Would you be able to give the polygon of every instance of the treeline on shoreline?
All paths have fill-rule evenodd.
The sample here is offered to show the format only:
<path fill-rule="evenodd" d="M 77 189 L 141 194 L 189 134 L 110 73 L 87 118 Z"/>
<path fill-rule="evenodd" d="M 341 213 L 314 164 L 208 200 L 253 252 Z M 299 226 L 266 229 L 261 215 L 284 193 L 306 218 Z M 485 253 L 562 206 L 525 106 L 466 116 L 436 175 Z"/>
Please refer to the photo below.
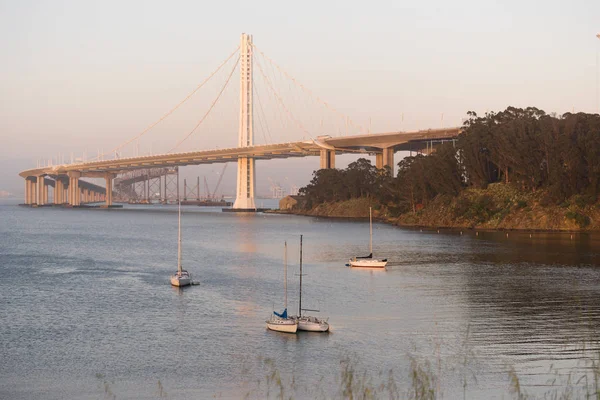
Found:
<path fill-rule="evenodd" d="M 360 198 L 369 198 L 373 204 L 384 207 L 392 217 L 418 213 L 432 204 L 453 204 L 452 210 L 455 218 L 470 218 L 472 223 L 480 223 L 492 215 L 499 204 L 491 198 L 486 198 L 485 190 L 489 185 L 502 183 L 516 194 L 513 206 L 519 209 L 529 206 L 528 199 L 533 198 L 539 206 L 548 207 L 576 204 L 579 209 L 596 204 L 600 188 L 600 114 L 568 113 L 561 116 L 550 115 L 534 107 L 523 109 L 509 107 L 504 111 L 487 113 L 481 117 L 470 111 L 457 141 L 441 144 L 433 154 L 406 157 L 398 163 L 398 174 L 392 177 L 390 169 L 379 170 L 368 160 L 361 158 L 344 169 L 323 169 L 314 172 L 312 181 L 299 191 L 304 197 L 301 207 L 308 210 L 324 203 L 339 202 Z M 589 217 L 573 211 L 571 217 L 582 229 L 590 224 Z M 464 193 L 481 192 L 477 199 L 467 200 Z"/>

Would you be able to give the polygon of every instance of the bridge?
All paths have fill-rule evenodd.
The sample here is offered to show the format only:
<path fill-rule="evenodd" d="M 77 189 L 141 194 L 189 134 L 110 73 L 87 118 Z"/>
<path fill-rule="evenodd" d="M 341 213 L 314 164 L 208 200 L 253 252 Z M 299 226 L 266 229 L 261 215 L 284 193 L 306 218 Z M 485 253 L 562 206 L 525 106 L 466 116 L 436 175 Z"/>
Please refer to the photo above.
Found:
<path fill-rule="evenodd" d="M 255 211 L 255 161 L 295 157 L 316 156 L 320 158 L 320 168 L 335 168 L 335 156 L 341 154 L 363 154 L 375 156 L 377 168 L 394 167 L 394 152 L 400 151 L 431 152 L 437 144 L 457 138 L 461 128 L 438 129 L 404 132 L 372 133 L 340 136 L 320 135 L 308 140 L 258 145 L 254 144 L 254 111 L 253 107 L 254 87 L 253 59 L 256 49 L 250 35 L 242 34 L 238 60 L 240 64 L 240 104 L 238 146 L 233 148 L 166 153 L 146 156 L 120 157 L 117 151 L 145 134 L 173 112 L 180 104 L 143 132 L 115 149 L 113 159 L 104 159 L 105 155 L 89 161 L 45 166 L 23 171 L 19 175 L 25 179 L 25 205 L 42 206 L 48 204 L 48 187 L 54 187 L 53 204 L 77 207 L 89 202 L 104 202 L 104 208 L 113 206 L 113 191 L 114 181 L 117 176 L 133 171 L 152 168 L 172 169 L 182 166 L 234 162 L 238 163 L 235 209 L 241 211 Z M 307 133 L 306 129 L 290 112 L 276 91 L 272 91 L 281 109 Z M 83 177 L 92 178 L 104 178 L 105 188 L 82 181 Z M 203 122 L 218 100 L 224 89 L 223 88 L 209 110 L 185 139 Z M 267 78 L 258 64 L 266 83 L 273 89 L 271 80 Z M 349 117 L 345 117 L 345 128 L 348 129 Z M 272 61 L 261 52 L 266 60 Z"/>

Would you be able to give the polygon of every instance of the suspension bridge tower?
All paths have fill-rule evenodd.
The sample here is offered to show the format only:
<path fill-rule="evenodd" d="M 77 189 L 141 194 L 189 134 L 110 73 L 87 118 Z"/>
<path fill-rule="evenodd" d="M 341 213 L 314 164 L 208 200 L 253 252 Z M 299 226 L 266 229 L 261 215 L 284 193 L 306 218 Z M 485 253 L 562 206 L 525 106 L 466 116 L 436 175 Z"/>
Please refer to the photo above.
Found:
<path fill-rule="evenodd" d="M 253 59 L 252 36 L 247 34 L 243 33 L 241 37 L 240 54 L 240 109 L 239 132 L 239 147 L 253 146 Z M 236 193 L 236 198 L 233 208 L 239 211 L 255 211 L 255 162 L 254 158 L 248 157 L 238 157 L 238 164 Z"/>

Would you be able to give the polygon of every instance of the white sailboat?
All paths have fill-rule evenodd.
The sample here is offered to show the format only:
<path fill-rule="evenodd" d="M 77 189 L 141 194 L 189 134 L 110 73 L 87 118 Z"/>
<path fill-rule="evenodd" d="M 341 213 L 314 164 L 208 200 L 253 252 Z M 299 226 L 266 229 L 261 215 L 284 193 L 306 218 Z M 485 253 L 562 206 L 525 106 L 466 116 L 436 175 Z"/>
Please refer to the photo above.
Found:
<path fill-rule="evenodd" d="M 284 259 L 284 310 L 281 314 L 274 311 L 271 316 L 266 322 L 267 328 L 274 331 L 290 333 L 296 333 L 298 326 L 298 322 L 292 319 L 287 317 L 287 242 L 285 242 Z"/>
<path fill-rule="evenodd" d="M 299 312 L 297 316 L 290 317 L 298 322 L 298 330 L 304 331 L 321 332 L 325 332 L 329 331 L 328 319 L 323 319 L 312 316 L 302 315 L 302 311 L 311 311 L 318 312 L 318 310 L 302 309 L 302 275 L 303 277 L 302 268 L 302 235 L 300 235 L 300 274 L 299 297 Z"/>
<path fill-rule="evenodd" d="M 387 264 L 387 259 L 373 259 L 372 238 L 373 235 L 372 230 L 372 210 L 370 206 L 369 210 L 370 216 L 370 239 L 369 243 L 370 255 L 363 257 L 359 257 L 357 256 L 349 260 L 349 266 L 353 267 L 372 268 L 384 268 Z"/>
<path fill-rule="evenodd" d="M 178 264 L 177 273 L 171 275 L 170 280 L 172 286 L 181 287 L 191 285 L 192 281 L 191 276 L 188 271 L 182 269 L 181 244 L 181 202 L 179 199 L 178 216 Z"/>

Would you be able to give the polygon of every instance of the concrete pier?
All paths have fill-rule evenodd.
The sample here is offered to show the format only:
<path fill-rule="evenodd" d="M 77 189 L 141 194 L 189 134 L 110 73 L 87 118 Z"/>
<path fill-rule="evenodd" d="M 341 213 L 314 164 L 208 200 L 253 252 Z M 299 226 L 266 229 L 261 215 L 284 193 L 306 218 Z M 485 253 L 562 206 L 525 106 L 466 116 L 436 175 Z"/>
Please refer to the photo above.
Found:
<path fill-rule="evenodd" d="M 78 206 L 81 204 L 80 200 L 81 198 L 79 186 L 79 178 L 81 177 L 81 173 L 77 171 L 68 171 L 69 183 L 69 204 L 72 206 Z"/>
<path fill-rule="evenodd" d="M 108 173 L 106 174 L 105 175 L 106 190 L 105 199 L 105 206 L 108 208 L 112 206 L 113 204 L 113 180 L 115 176 L 114 174 Z"/>
<path fill-rule="evenodd" d="M 61 180 L 56 178 L 55 182 L 54 191 L 53 202 L 55 205 L 59 205 L 63 203 L 62 198 L 64 192 L 63 188 L 63 184 Z"/>
<path fill-rule="evenodd" d="M 37 177 L 37 186 L 36 190 L 37 194 L 36 204 L 39 206 L 43 206 L 45 203 L 45 193 L 46 189 L 45 184 L 45 175 L 41 175 Z"/>
<path fill-rule="evenodd" d="M 328 169 L 335 168 L 335 150 L 321 149 L 320 152 L 320 169 Z"/>
<path fill-rule="evenodd" d="M 394 167 L 394 148 L 392 147 L 382 148 L 382 153 L 376 153 L 376 166 L 379 170 L 386 166 L 390 167 L 393 173 Z"/>

